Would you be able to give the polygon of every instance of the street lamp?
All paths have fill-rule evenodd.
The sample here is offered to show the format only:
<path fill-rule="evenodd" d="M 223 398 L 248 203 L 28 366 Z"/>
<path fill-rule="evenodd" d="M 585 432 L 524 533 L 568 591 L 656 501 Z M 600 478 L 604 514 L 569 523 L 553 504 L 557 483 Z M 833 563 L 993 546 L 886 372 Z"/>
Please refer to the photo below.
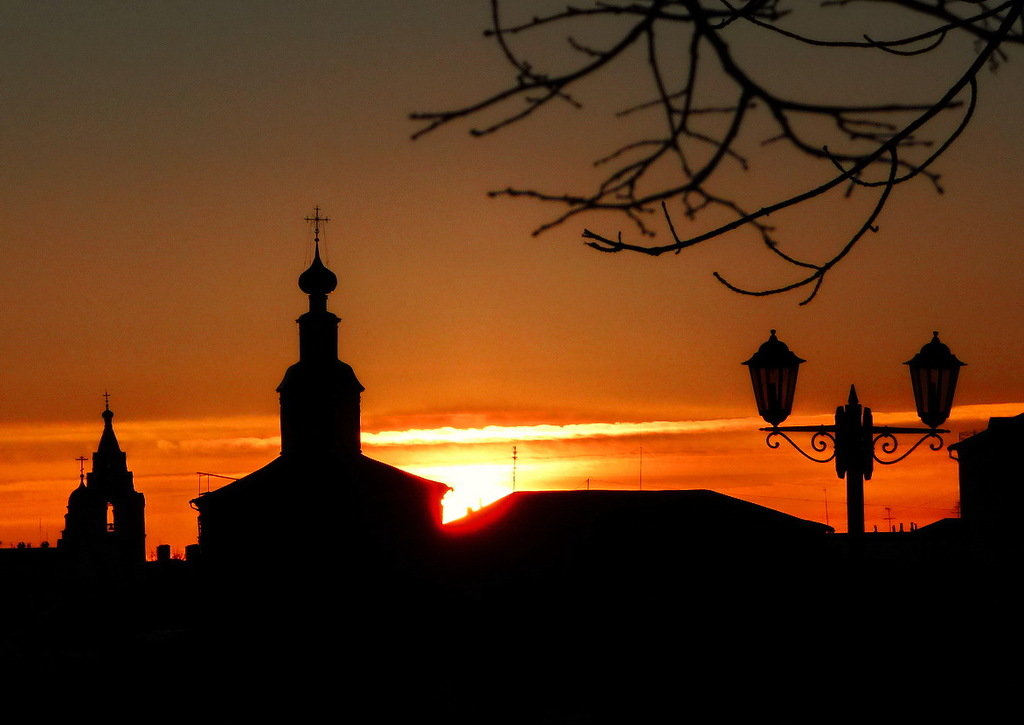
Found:
<path fill-rule="evenodd" d="M 864 533 L 863 481 L 871 479 L 874 463 L 889 465 L 900 462 L 927 440 L 932 450 L 937 451 L 945 445 L 940 434 L 950 431 L 938 428 L 949 416 L 960 367 L 964 365 L 933 332 L 933 338 L 908 362 L 918 415 L 929 428 L 874 426 L 871 409 L 860 405 L 853 384 L 846 405 L 837 408 L 833 426 L 781 426 L 792 410 L 798 367 L 804 360 L 796 356 L 772 331 L 770 337 L 744 365 L 748 365 L 759 414 L 771 426 L 760 430 L 767 433 L 766 444 L 772 449 L 780 447 L 780 437 L 809 460 L 822 463 L 834 461 L 837 475 L 847 481 L 848 532 L 855 535 Z M 901 454 L 896 453 L 900 445 L 896 436 L 904 434 L 920 435 L 917 441 Z M 810 433 L 811 454 L 801 448 L 787 433 Z"/>
<path fill-rule="evenodd" d="M 917 411 L 923 423 L 935 429 L 949 418 L 960 367 L 966 364 L 957 359 L 946 345 L 941 342 L 936 331 L 931 341 L 922 347 L 921 351 L 910 360 L 904 363 L 909 366 Z"/>

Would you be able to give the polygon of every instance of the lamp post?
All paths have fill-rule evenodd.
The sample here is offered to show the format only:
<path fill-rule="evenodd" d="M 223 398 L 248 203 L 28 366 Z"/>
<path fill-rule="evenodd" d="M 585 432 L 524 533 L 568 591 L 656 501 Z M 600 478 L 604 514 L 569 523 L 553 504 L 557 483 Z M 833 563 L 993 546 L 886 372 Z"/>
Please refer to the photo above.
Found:
<path fill-rule="evenodd" d="M 809 460 L 821 463 L 834 462 L 838 477 L 847 479 L 847 531 L 855 536 L 864 533 L 863 481 L 871 479 L 875 462 L 888 466 L 900 462 L 927 440 L 932 450 L 939 451 L 944 445 L 941 435 L 950 431 L 938 428 L 949 416 L 960 367 L 964 366 L 934 332 L 931 341 L 922 347 L 920 352 L 908 362 L 918 415 L 928 428 L 874 426 L 871 408 L 862 407 L 852 384 L 846 405 L 837 407 L 833 426 L 781 426 L 792 410 L 799 365 L 805 361 L 795 355 L 771 330 L 770 337 L 744 365 L 748 366 L 759 414 L 771 426 L 759 429 L 767 434 L 765 444 L 774 449 L 780 447 L 779 437 Z M 811 433 L 809 454 L 790 437 L 788 433 Z M 916 435 L 920 436 L 904 453 L 896 454 L 900 445 L 897 435 Z"/>

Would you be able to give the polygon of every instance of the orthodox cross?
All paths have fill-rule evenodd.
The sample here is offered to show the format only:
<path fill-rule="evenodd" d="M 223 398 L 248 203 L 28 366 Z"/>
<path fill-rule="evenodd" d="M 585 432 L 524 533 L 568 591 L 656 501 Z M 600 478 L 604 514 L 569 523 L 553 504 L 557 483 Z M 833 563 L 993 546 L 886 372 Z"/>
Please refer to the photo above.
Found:
<path fill-rule="evenodd" d="M 83 456 L 81 456 L 75 459 L 80 463 L 80 481 L 84 481 L 84 465 L 87 458 Z"/>
<path fill-rule="evenodd" d="M 109 411 L 109 400 L 110 396 L 109 392 L 105 391 L 103 395 L 105 399 L 105 409 Z"/>
<path fill-rule="evenodd" d="M 331 220 L 326 217 L 321 217 L 319 206 L 315 206 L 314 210 L 314 214 L 312 217 L 308 216 L 304 218 L 305 221 L 314 223 L 314 241 L 318 246 L 319 240 L 320 222 L 327 222 Z"/>

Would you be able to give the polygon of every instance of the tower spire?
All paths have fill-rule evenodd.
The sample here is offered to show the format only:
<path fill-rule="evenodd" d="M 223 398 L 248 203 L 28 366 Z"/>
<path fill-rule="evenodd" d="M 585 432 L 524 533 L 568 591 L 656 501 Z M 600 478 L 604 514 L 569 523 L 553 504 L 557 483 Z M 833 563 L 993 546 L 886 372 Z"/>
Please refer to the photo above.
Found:
<path fill-rule="evenodd" d="M 92 456 L 92 471 L 85 472 L 85 456 L 78 458 L 80 473 L 79 486 L 70 494 L 62 539 L 57 546 L 65 546 L 87 559 L 91 557 L 111 557 L 131 566 L 145 561 L 145 548 L 144 495 L 134 489 L 133 474 L 127 467 L 126 455 L 120 448 L 112 423 L 114 415 L 109 406 L 110 393 L 106 391 L 102 394 L 106 403 L 102 412 L 103 428 L 97 447 Z"/>
<path fill-rule="evenodd" d="M 104 427 L 97 450 L 94 456 L 94 467 L 96 463 L 96 456 L 102 456 L 108 460 L 108 463 L 124 455 L 121 451 L 115 434 L 113 430 L 112 421 L 114 415 L 109 406 L 110 392 L 105 390 L 103 394 L 105 404 L 105 408 L 101 415 L 104 421 Z"/>
<path fill-rule="evenodd" d="M 321 210 L 317 205 L 314 210 L 314 215 L 305 217 L 306 221 L 314 224 L 314 257 L 310 265 L 299 277 L 298 281 L 300 289 L 310 297 L 310 311 L 322 312 L 326 310 L 327 296 L 337 288 L 337 276 L 322 263 L 319 250 L 319 243 L 320 223 L 330 221 L 326 216 L 321 216 Z"/>
<path fill-rule="evenodd" d="M 281 405 L 282 454 L 297 452 L 319 454 L 330 452 L 359 453 L 359 396 L 363 389 L 351 368 L 338 358 L 338 326 L 341 319 L 327 309 L 327 297 L 337 286 L 337 276 L 325 266 L 320 256 L 319 239 L 321 224 L 329 220 L 316 205 L 313 215 L 304 218 L 313 225 L 315 249 L 313 259 L 308 268 L 299 275 L 298 286 L 309 298 L 309 309 L 297 319 L 299 327 L 299 361 L 288 369 L 278 389 Z"/>

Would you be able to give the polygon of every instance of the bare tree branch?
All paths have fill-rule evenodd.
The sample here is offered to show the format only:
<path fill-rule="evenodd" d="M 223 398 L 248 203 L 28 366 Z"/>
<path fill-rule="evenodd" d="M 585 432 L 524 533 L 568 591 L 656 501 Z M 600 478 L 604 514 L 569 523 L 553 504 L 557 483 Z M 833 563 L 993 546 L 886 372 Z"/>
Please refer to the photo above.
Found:
<path fill-rule="evenodd" d="M 497 119 L 469 130 L 472 135 L 487 135 L 534 116 L 556 98 L 582 110 L 583 84 L 606 66 L 641 63 L 652 89 L 652 99 L 618 109 L 613 119 L 659 111 L 654 130 L 599 156 L 594 165 L 607 171 L 589 193 L 550 193 L 539 189 L 510 187 L 488 193 L 493 196 L 528 198 L 561 206 L 562 210 L 534 231 L 536 235 L 592 211 L 621 213 L 643 239 L 658 236 L 652 221 L 661 218 L 670 241 L 625 242 L 621 231 L 610 237 L 585 228 L 582 235 L 588 247 L 605 253 L 630 252 L 656 256 L 712 241 L 744 227 L 755 232 L 774 258 L 802 273 L 794 282 L 760 290 L 738 286 L 716 271 L 714 277 L 729 289 L 742 294 L 765 296 L 811 287 L 804 305 L 816 296 L 826 276 L 874 226 L 896 187 L 921 176 L 941 194 L 940 176 L 930 169 L 967 128 L 977 106 L 979 72 L 1005 61 L 1005 46 L 1024 43 L 1021 19 L 1023 0 L 826 0 L 817 6 L 797 0 L 788 8 L 783 0 L 636 0 L 629 2 L 597 1 L 504 25 L 500 0 L 491 0 L 492 26 L 488 31 L 515 72 L 515 83 L 478 102 L 449 111 L 411 114 L 422 125 L 413 139 L 454 122 L 498 112 Z M 935 98 L 923 101 L 885 99 L 882 85 L 869 102 L 828 102 L 825 88 L 816 100 L 786 95 L 758 80 L 761 71 L 735 51 L 763 32 L 785 43 L 837 52 L 843 49 L 884 55 L 896 65 L 933 54 L 959 35 L 976 44 L 975 54 Z M 880 188 L 879 198 L 857 229 L 818 263 L 787 253 L 765 218 L 842 188 L 848 197 L 856 188 Z M 753 135 L 762 137 L 757 146 L 782 145 L 799 156 L 825 164 L 827 178 L 754 210 L 724 191 L 724 164 L 750 170 L 755 160 L 747 147 Z M 881 40 L 868 32 L 854 39 L 837 39 L 796 29 L 790 22 L 823 13 L 825 21 L 847 6 L 870 4 L 880 10 L 920 19 L 923 30 Z M 539 71 L 541 58 L 520 56 L 513 39 L 562 26 L 571 28 L 565 47 L 580 61 L 557 73 Z M 678 202 L 688 226 L 714 213 L 728 217 L 699 231 L 681 235 L 667 203 Z M 951 129 L 936 118 L 963 106 L 963 115 Z M 584 38 L 592 23 L 599 20 L 601 43 Z M 827 126 L 833 129 L 829 143 L 817 137 Z"/>

